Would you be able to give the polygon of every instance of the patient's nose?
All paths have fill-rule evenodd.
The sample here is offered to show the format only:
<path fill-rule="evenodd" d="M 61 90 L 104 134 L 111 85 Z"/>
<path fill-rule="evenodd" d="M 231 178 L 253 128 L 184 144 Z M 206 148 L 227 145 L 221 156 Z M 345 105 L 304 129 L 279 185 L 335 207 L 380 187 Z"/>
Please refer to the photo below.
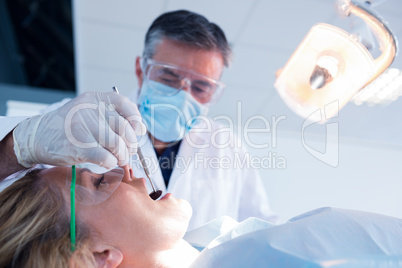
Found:
<path fill-rule="evenodd" d="M 136 179 L 136 178 L 133 173 L 133 171 L 130 165 L 125 165 L 127 166 L 123 166 L 124 173 L 122 181 L 126 183 L 130 183 L 131 182 L 135 179 Z"/>

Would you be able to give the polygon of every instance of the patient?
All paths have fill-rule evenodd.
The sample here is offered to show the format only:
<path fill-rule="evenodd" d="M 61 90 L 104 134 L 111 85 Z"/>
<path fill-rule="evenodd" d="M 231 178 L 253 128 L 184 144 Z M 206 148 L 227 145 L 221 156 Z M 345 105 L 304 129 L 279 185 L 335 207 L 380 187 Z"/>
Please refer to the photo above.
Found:
<path fill-rule="evenodd" d="M 32 171 L 0 193 L 0 267 L 219 267 L 329 267 L 402 267 L 402 220 L 376 214 L 337 209 L 325 208 L 306 213 L 291 220 L 287 223 L 275 226 L 257 219 L 250 219 L 240 223 L 220 219 L 212 222 L 204 228 L 197 229 L 185 234 L 192 211 L 187 201 L 176 199 L 169 194 L 154 202 L 148 195 L 144 179 L 138 179 L 133 176 L 129 166 L 125 166 L 121 182 L 106 198 L 96 196 L 98 188 L 109 183 L 103 176 L 89 176 L 86 183 L 82 183 L 85 171 L 77 170 L 76 207 L 76 243 L 75 252 L 71 252 L 70 227 L 70 205 L 69 184 L 71 176 L 71 168 L 63 167 Z M 84 202 L 86 194 L 102 201 L 91 205 Z M 85 186 L 87 191 L 81 191 L 80 186 Z M 202 250 L 201 255 L 195 247 Z"/>
<path fill-rule="evenodd" d="M 77 232 L 76 250 L 72 253 L 70 249 L 70 211 L 69 190 L 66 186 L 66 180 L 67 174 L 71 168 L 63 167 L 32 171 L 0 193 L 0 267 L 65 267 L 72 264 L 81 267 L 156 267 L 186 267 L 198 255 L 198 251 L 182 239 L 187 227 L 192 211 L 187 201 L 179 200 L 168 194 L 158 201 L 152 200 L 148 195 L 144 179 L 136 179 L 126 165 L 122 182 L 108 199 L 98 204 L 92 205 L 86 205 L 76 204 Z"/>

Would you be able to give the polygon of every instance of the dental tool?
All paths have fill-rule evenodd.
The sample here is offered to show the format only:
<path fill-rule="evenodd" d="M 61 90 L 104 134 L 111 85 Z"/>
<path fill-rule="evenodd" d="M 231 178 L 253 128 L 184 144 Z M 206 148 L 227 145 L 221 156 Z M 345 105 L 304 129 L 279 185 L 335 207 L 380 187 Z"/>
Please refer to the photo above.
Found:
<path fill-rule="evenodd" d="M 162 192 L 161 190 L 156 190 L 154 186 L 151 178 L 150 177 L 150 173 L 147 164 L 143 155 L 140 147 L 137 148 L 137 153 L 143 168 L 146 175 L 151 185 L 153 190 L 149 195 L 153 200 L 155 200 L 159 198 L 161 196 Z M 119 94 L 117 87 L 113 86 L 113 91 L 118 94 Z"/>

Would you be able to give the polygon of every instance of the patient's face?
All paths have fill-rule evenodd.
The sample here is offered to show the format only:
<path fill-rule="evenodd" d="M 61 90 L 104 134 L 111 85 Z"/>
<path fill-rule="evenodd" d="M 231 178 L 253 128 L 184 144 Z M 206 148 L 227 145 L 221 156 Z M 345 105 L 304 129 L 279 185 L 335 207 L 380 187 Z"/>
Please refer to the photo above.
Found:
<path fill-rule="evenodd" d="M 125 261 L 132 259 L 138 261 L 143 258 L 147 258 L 147 254 L 154 252 L 168 249 L 182 237 L 186 231 L 189 219 L 191 216 L 191 207 L 187 201 L 176 199 L 172 196 L 167 196 L 157 201 L 152 200 L 149 196 L 146 188 L 144 179 L 138 179 L 134 177 L 131 171 L 127 165 L 124 169 L 124 176 L 122 181 L 115 191 L 108 199 L 101 203 L 94 205 L 88 205 L 76 204 L 76 217 L 80 220 L 88 224 L 93 232 L 92 238 L 96 241 L 111 245 L 123 252 Z M 69 199 L 68 191 L 65 185 L 66 174 L 68 168 L 64 167 L 55 167 L 57 168 L 48 169 L 41 172 L 42 176 L 51 180 L 56 180 L 60 186 L 65 189 L 67 201 Z"/>

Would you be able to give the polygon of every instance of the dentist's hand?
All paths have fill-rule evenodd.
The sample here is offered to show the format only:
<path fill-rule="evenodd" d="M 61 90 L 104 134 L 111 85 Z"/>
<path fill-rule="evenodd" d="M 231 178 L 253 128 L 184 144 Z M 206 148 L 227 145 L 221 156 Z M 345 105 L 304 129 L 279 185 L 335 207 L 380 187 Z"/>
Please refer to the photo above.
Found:
<path fill-rule="evenodd" d="M 97 92 L 88 92 L 77 97 L 54 111 L 41 115 L 32 117 L 21 122 L 13 131 L 14 151 L 19 163 L 27 168 L 39 163 L 58 166 L 65 165 L 70 165 L 87 162 L 98 164 L 107 168 L 111 168 L 117 165 L 123 166 L 129 163 L 129 156 L 137 152 L 137 135 L 142 135 L 146 133 L 146 127 L 142 122 L 137 106 L 124 96 L 115 93 Z"/>

